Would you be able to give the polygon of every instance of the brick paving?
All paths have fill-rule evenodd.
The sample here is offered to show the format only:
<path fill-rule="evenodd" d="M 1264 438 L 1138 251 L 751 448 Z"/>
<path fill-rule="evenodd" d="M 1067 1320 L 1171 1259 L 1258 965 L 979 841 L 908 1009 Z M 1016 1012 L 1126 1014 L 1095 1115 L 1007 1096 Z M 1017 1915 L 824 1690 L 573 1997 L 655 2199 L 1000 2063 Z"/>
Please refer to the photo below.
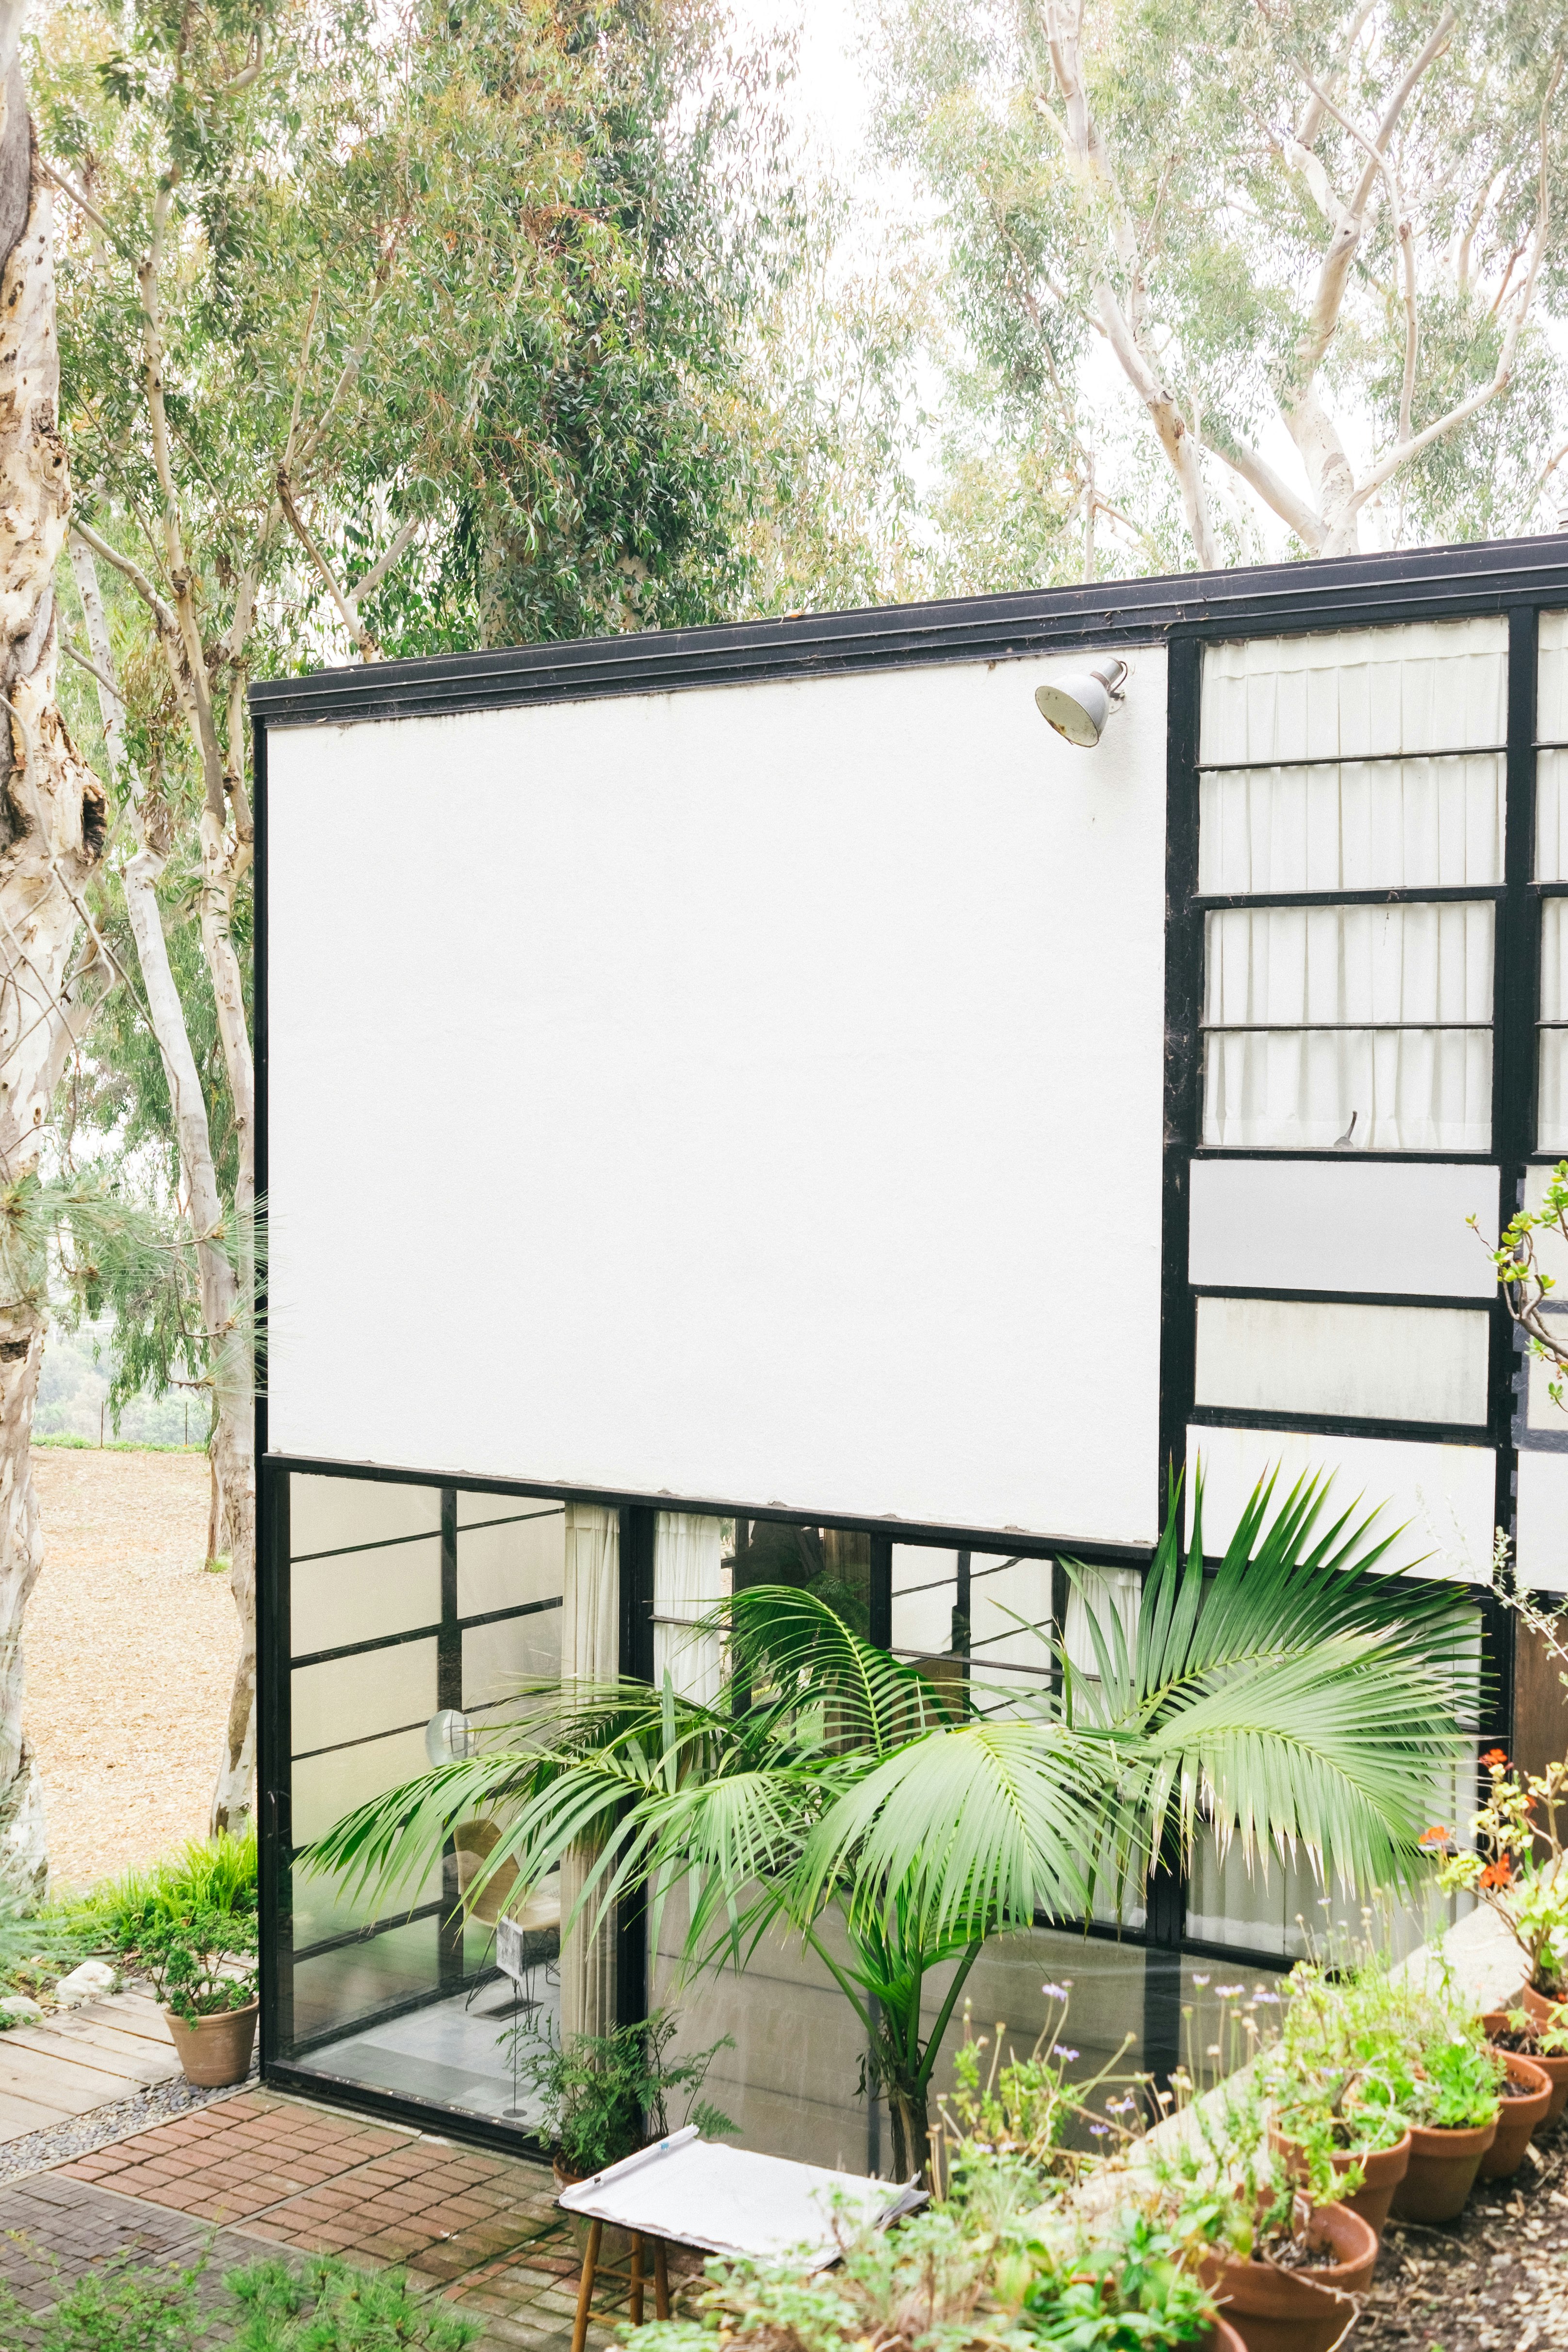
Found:
<path fill-rule="evenodd" d="M 268 2253 L 329 2252 L 364 2266 L 395 2266 L 485 2326 L 481 2352 L 566 2352 L 581 2279 L 580 2260 L 546 2168 L 258 2088 L 153 2128 L 0 2190 L 0 2273 L 31 2311 L 39 2311 L 85 2271 L 126 2259 L 188 2266 L 212 2247 L 203 2295 L 216 2294 L 224 2272 Z M 609 2323 L 624 2315 L 624 2287 L 608 2276 L 595 2291 L 589 2346 L 601 2352 L 615 2343 Z"/>

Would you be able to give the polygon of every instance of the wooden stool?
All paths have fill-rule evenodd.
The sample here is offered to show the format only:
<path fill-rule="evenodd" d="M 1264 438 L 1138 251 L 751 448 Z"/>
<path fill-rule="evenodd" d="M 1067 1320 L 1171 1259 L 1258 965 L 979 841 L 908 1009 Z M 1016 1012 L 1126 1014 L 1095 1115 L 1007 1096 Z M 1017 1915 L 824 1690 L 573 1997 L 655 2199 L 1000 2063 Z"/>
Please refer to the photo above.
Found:
<path fill-rule="evenodd" d="M 572 2342 L 571 2352 L 584 2352 L 592 2294 L 597 2271 L 603 2228 L 601 2219 L 592 2219 L 584 2261 Z M 645 2277 L 643 2268 L 644 2233 L 630 2231 L 629 2314 L 633 2327 L 643 2325 Z M 650 2240 L 653 2251 L 656 2315 L 660 2321 L 669 2318 L 669 2305 L 666 2241 L 660 2236 Z"/>

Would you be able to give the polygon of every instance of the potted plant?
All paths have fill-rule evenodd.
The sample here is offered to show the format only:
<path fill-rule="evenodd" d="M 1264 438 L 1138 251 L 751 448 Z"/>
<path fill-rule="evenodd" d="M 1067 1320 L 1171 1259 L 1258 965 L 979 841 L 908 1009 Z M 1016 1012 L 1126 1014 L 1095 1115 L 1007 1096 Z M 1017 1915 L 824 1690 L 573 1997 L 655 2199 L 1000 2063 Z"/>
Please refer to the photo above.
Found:
<path fill-rule="evenodd" d="M 1447 2001 L 1435 2001 L 1416 2035 L 1411 2055 L 1411 2086 L 1407 2095 L 1412 2145 L 1406 2173 L 1394 2192 L 1391 2210 L 1397 2218 L 1427 2224 L 1450 2221 L 1461 2211 L 1498 2129 L 1505 2061 L 1486 2043 L 1479 2018 L 1465 2018 Z"/>
<path fill-rule="evenodd" d="M 1331 2352 L 1348 2330 L 1376 2263 L 1379 2241 L 1371 2225 L 1342 2200 L 1363 2184 L 1356 2166 L 1336 2173 L 1321 2137 L 1302 2148 L 1297 2164 L 1289 2167 L 1268 2144 L 1266 2105 L 1258 2084 L 1247 2082 L 1187 2109 L 1187 2131 L 1172 2148 L 1148 2139 L 1138 2161 L 1150 2173 L 1173 2239 L 1250 2352 Z"/>
<path fill-rule="evenodd" d="M 603 2036 L 577 2035 L 563 2042 L 540 2036 L 531 2019 L 524 2019 L 500 2038 L 519 2043 L 518 2082 L 542 2104 L 542 2134 L 551 2145 L 557 2184 L 563 2187 L 592 2177 L 668 2134 L 669 2097 L 678 2091 L 689 2094 L 681 2123 L 694 2122 L 707 2134 L 731 2134 L 738 2126 L 699 2095 L 717 2053 L 734 2045 L 728 2035 L 700 2053 L 670 2061 L 666 2055 L 680 2022 L 676 2013 L 658 2010 L 645 2021 L 622 2026 Z"/>
<path fill-rule="evenodd" d="M 1568 2021 L 1559 2011 L 1545 2020 L 1521 2005 L 1483 2013 L 1482 2024 L 1489 2044 L 1503 2053 L 1526 2058 L 1547 2077 L 1551 2087 L 1550 2102 L 1540 2123 L 1534 2128 L 1538 2136 L 1554 2126 L 1568 2105 Z"/>
<path fill-rule="evenodd" d="M 254 1913 L 195 1907 L 143 1926 L 124 1957 L 151 1979 L 187 2080 L 201 2086 L 226 2085 L 243 2081 L 248 2070 L 258 2019 L 257 1920 Z"/>
<path fill-rule="evenodd" d="M 1448 1853 L 1438 1869 L 1438 1885 L 1446 1891 L 1468 1890 L 1500 1916 L 1518 1944 L 1526 1969 L 1521 2003 L 1544 2019 L 1560 1998 L 1568 1997 L 1568 1870 L 1564 1870 L 1558 1812 L 1568 1801 L 1568 1760 L 1552 1763 L 1542 1775 L 1523 1775 L 1510 1766 L 1504 1751 L 1495 1748 L 1480 1759 L 1491 1782 L 1487 1803 L 1472 1819 L 1475 1850 Z M 1447 1843 L 1447 1832 L 1434 1827 L 1422 1841 L 1433 1846 Z"/>
<path fill-rule="evenodd" d="M 1272 2141 L 1289 2168 L 1298 2178 L 1309 2178 L 1311 2158 L 1319 2156 L 1341 2177 L 1356 2168 L 1362 2182 L 1342 2199 L 1382 2236 L 1394 2192 L 1405 2175 L 1413 2145 L 1405 2107 L 1411 2083 L 1401 2036 L 1390 2020 L 1390 1979 L 1382 1959 L 1367 1959 L 1331 1971 L 1316 1961 L 1300 1962 L 1293 1970 L 1281 2041 L 1263 2060 L 1261 2079 L 1273 2105 Z"/>

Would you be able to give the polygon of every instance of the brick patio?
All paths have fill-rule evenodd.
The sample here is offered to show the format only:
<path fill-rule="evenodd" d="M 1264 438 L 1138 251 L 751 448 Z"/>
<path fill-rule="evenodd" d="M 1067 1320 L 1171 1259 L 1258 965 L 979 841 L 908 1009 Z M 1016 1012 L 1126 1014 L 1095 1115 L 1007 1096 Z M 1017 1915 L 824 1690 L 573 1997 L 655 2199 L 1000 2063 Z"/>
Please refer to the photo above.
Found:
<path fill-rule="evenodd" d="M 367 2266 L 404 2266 L 412 2279 L 484 2324 L 484 2351 L 566 2352 L 581 2274 L 579 2259 L 545 2167 L 347 2114 L 267 2090 L 250 2090 L 0 2189 L 0 2273 L 34 2312 L 86 2271 L 121 2257 L 188 2265 L 210 2242 L 213 2292 L 224 2271 L 270 2252 L 327 2252 Z M 606 2280 L 588 2336 L 596 2352 L 613 2344 L 616 2285 Z"/>

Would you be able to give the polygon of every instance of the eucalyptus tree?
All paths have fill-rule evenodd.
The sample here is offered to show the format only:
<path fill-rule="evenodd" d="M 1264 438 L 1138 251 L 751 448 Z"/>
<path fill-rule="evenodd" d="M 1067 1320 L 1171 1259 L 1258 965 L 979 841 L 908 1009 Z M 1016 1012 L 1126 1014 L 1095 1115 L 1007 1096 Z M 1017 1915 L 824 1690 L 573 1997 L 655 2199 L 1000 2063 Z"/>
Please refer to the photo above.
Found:
<path fill-rule="evenodd" d="M 245 699 L 248 678 L 282 666 L 710 615 L 727 586 L 735 484 L 716 409 L 742 228 L 766 243 L 768 204 L 732 202 L 753 163 L 770 185 L 769 68 L 754 60 L 721 92 L 710 73 L 723 26 L 706 0 L 554 0 L 520 12 L 490 0 L 380 9 L 366 0 L 223 0 L 210 8 L 58 0 L 37 30 L 43 172 L 61 199 L 62 421 L 88 497 L 73 543 L 79 725 L 125 817 L 126 847 L 101 913 L 142 985 L 111 993 L 100 1034 L 111 1050 L 89 1111 L 163 1137 L 171 1184 L 200 1242 L 200 1344 L 241 1645 L 213 1810 L 214 1829 L 238 1826 L 248 1805 L 254 1740 L 254 1483 L 247 1238 L 256 1207 L 248 951 L 253 841 Z M 121 1348 L 128 1363 L 164 1373 L 190 1334 L 153 1316 Z"/>
<path fill-rule="evenodd" d="M 1344 1515 L 1319 1532 L 1325 1488 L 1304 1480 L 1274 1512 L 1271 1481 L 1253 1496 L 1215 1572 L 1205 1576 L 1199 1507 L 1187 1546 L 1174 1506 L 1147 1577 L 1131 1639 L 1078 1572 L 1094 1660 L 1087 1673 L 1047 1639 L 1058 1677 L 1026 1703 L 973 1685 L 963 1701 L 858 1636 L 818 1593 L 783 1586 L 742 1590 L 717 1614 L 727 1644 L 722 1691 L 710 1708 L 681 1696 L 670 1685 L 530 1685 L 513 1727 L 488 1734 L 484 1751 L 387 1791 L 344 1817 L 309 1851 L 306 1865 L 388 1898 L 422 1884 L 456 1824 L 488 1811 L 500 1834 L 466 1901 L 510 1864 L 524 1895 L 579 1841 L 596 1856 L 574 1916 L 595 1927 L 629 1889 L 648 1889 L 654 1925 L 677 1887 L 688 1895 L 684 1958 L 689 1971 L 743 1967 L 764 1933 L 779 1926 L 801 1937 L 854 2008 L 890 2113 L 899 2177 L 925 2165 L 933 2069 L 964 1983 L 990 1937 L 1084 1913 L 1095 1897 L 1135 1893 L 1154 1860 L 1189 1848 L 1203 1823 L 1255 1864 L 1301 1852 L 1363 1887 L 1394 1883 L 1415 1865 L 1436 1777 L 1458 1754 L 1457 1682 L 1468 1647 L 1468 1611 L 1450 1587 L 1416 1584 L 1376 1567 L 1384 1547 Z M 927 2024 L 927 1979 L 952 1969 Z M 824 1931 L 831 1913 L 843 1929 L 847 1959 Z"/>
<path fill-rule="evenodd" d="M 879 136 L 941 197 L 958 320 L 1002 397 L 1025 408 L 1091 530 L 1096 509 L 1095 440 L 1107 372 L 1120 376 L 1179 498 L 1190 551 L 1206 568 L 1246 548 L 1255 499 L 1311 555 L 1352 551 L 1373 509 L 1386 538 L 1461 537 L 1521 528 L 1537 512 L 1552 455 L 1560 376 L 1541 327 L 1562 302 L 1566 264 L 1563 79 L 1568 23 L 1558 0 L 879 0 Z"/>

